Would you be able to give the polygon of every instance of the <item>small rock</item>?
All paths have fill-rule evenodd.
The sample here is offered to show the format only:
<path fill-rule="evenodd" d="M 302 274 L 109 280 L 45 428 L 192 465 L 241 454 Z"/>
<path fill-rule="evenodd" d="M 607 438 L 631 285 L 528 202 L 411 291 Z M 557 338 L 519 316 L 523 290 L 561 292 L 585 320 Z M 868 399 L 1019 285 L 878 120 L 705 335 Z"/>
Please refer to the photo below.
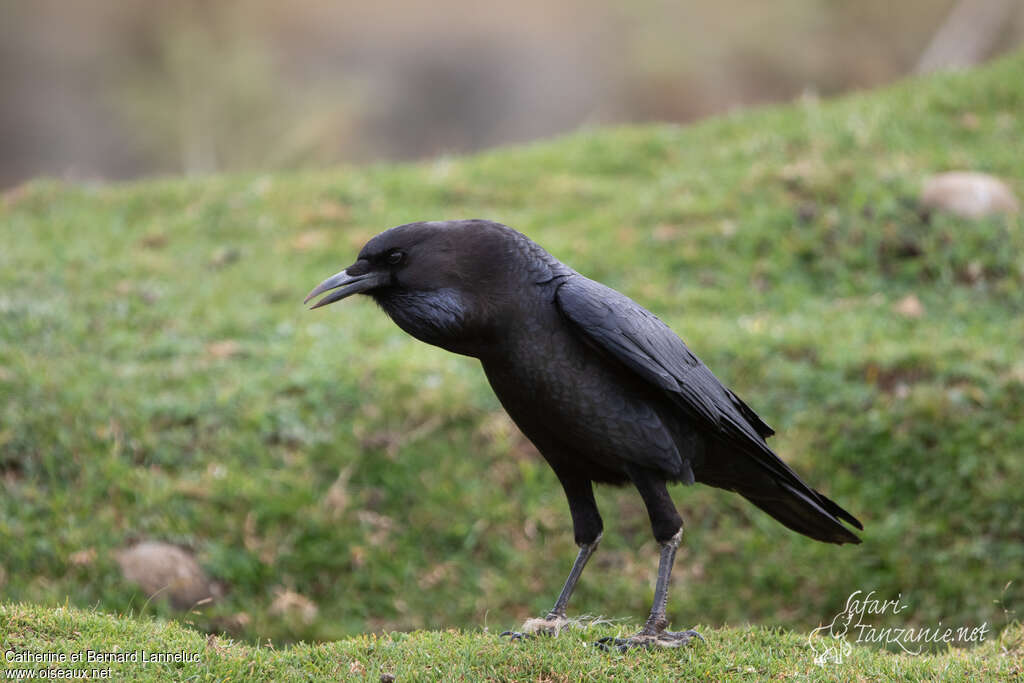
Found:
<path fill-rule="evenodd" d="M 393 673 L 387 672 L 383 672 L 380 676 L 380 683 L 393 683 L 396 681 L 396 677 Z"/>
<path fill-rule="evenodd" d="M 900 300 L 893 306 L 893 310 L 898 314 L 904 317 L 916 319 L 922 317 L 925 311 L 923 305 L 919 299 L 915 294 L 910 294 Z"/>
<path fill-rule="evenodd" d="M 115 556 L 125 578 L 139 585 L 149 597 L 167 597 L 173 606 L 179 609 L 188 609 L 200 603 L 213 600 L 218 592 L 215 585 L 206 575 L 191 554 L 179 547 L 163 542 L 147 541 L 135 545 L 119 552 Z"/>
<path fill-rule="evenodd" d="M 972 172 L 949 172 L 929 177 L 924 183 L 920 198 L 921 207 L 928 209 L 947 212 L 961 217 L 973 219 L 1000 213 L 1016 213 L 1019 209 L 1019 202 L 1008 185 L 998 178 L 987 174 Z"/>

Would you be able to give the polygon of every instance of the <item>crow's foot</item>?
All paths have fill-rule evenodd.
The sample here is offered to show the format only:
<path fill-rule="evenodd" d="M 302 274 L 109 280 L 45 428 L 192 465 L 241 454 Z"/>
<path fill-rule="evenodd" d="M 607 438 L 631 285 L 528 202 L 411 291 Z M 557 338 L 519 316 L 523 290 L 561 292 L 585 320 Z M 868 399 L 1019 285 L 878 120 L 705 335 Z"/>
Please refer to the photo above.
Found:
<path fill-rule="evenodd" d="M 520 631 L 506 631 L 500 634 L 502 637 L 509 637 L 510 641 L 523 640 L 531 638 L 538 634 L 545 635 L 556 636 L 563 630 L 569 626 L 570 622 L 566 617 L 549 615 L 544 618 L 533 618 L 526 621 L 522 626 Z"/>
<path fill-rule="evenodd" d="M 658 632 L 646 630 L 628 638 L 605 637 L 597 641 L 595 646 L 605 651 L 615 649 L 623 653 L 635 647 L 660 647 L 675 648 L 687 645 L 694 638 L 704 641 L 703 637 L 697 632 L 693 630 L 689 630 L 681 632 L 662 631 Z"/>
<path fill-rule="evenodd" d="M 510 642 L 521 640 L 531 639 L 533 637 L 531 634 L 518 631 L 507 630 L 501 633 L 499 637 L 508 637 Z"/>

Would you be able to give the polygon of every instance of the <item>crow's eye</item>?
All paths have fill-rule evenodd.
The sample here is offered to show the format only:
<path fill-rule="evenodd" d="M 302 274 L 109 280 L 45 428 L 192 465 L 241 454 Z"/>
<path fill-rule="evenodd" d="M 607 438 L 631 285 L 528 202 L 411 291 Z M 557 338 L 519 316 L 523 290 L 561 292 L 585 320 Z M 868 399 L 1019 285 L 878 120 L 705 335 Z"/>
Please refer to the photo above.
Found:
<path fill-rule="evenodd" d="M 397 251 L 397 250 L 388 254 L 386 258 L 387 263 L 391 265 L 397 265 L 403 262 L 405 255 L 402 251 Z"/>

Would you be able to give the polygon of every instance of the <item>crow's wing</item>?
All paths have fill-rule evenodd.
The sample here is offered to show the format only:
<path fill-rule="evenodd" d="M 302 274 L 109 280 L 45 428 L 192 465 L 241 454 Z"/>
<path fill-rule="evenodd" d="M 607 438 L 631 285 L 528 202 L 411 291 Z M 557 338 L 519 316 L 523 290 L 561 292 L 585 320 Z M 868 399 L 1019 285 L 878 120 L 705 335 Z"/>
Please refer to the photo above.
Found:
<path fill-rule="evenodd" d="M 712 431 L 720 438 L 755 451 L 768 450 L 764 439 L 775 432 L 736 395 L 724 386 L 671 329 L 651 313 L 624 295 L 599 283 L 576 274 L 563 282 L 557 291 L 556 302 L 564 316 L 580 331 L 586 341 L 624 364 L 643 378 L 667 392 L 674 402 L 703 427 Z"/>

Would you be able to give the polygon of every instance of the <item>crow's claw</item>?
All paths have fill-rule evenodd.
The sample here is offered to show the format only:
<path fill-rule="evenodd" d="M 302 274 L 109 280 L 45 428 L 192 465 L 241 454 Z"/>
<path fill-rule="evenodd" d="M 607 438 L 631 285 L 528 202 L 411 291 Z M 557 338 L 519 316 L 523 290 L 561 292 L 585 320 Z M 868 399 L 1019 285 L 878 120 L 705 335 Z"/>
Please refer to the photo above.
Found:
<path fill-rule="evenodd" d="M 598 640 L 594 645 L 604 651 L 609 651 L 613 648 L 623 653 L 635 647 L 663 647 L 672 648 L 681 647 L 690 643 L 691 639 L 695 638 L 704 642 L 704 638 L 697 632 L 693 630 L 679 632 L 664 631 L 656 633 L 642 632 L 628 638 L 606 637 Z"/>
<path fill-rule="evenodd" d="M 508 636 L 511 641 L 534 638 L 538 635 L 542 635 L 556 637 L 564 630 L 569 627 L 570 623 L 564 616 L 554 615 L 550 614 L 543 618 L 535 618 L 529 619 L 520 627 L 522 631 L 506 631 L 500 634 L 502 636 Z"/>
<path fill-rule="evenodd" d="M 524 640 L 533 638 L 532 634 L 516 631 L 508 630 L 501 633 L 499 637 L 508 637 L 510 642 L 520 640 Z"/>

